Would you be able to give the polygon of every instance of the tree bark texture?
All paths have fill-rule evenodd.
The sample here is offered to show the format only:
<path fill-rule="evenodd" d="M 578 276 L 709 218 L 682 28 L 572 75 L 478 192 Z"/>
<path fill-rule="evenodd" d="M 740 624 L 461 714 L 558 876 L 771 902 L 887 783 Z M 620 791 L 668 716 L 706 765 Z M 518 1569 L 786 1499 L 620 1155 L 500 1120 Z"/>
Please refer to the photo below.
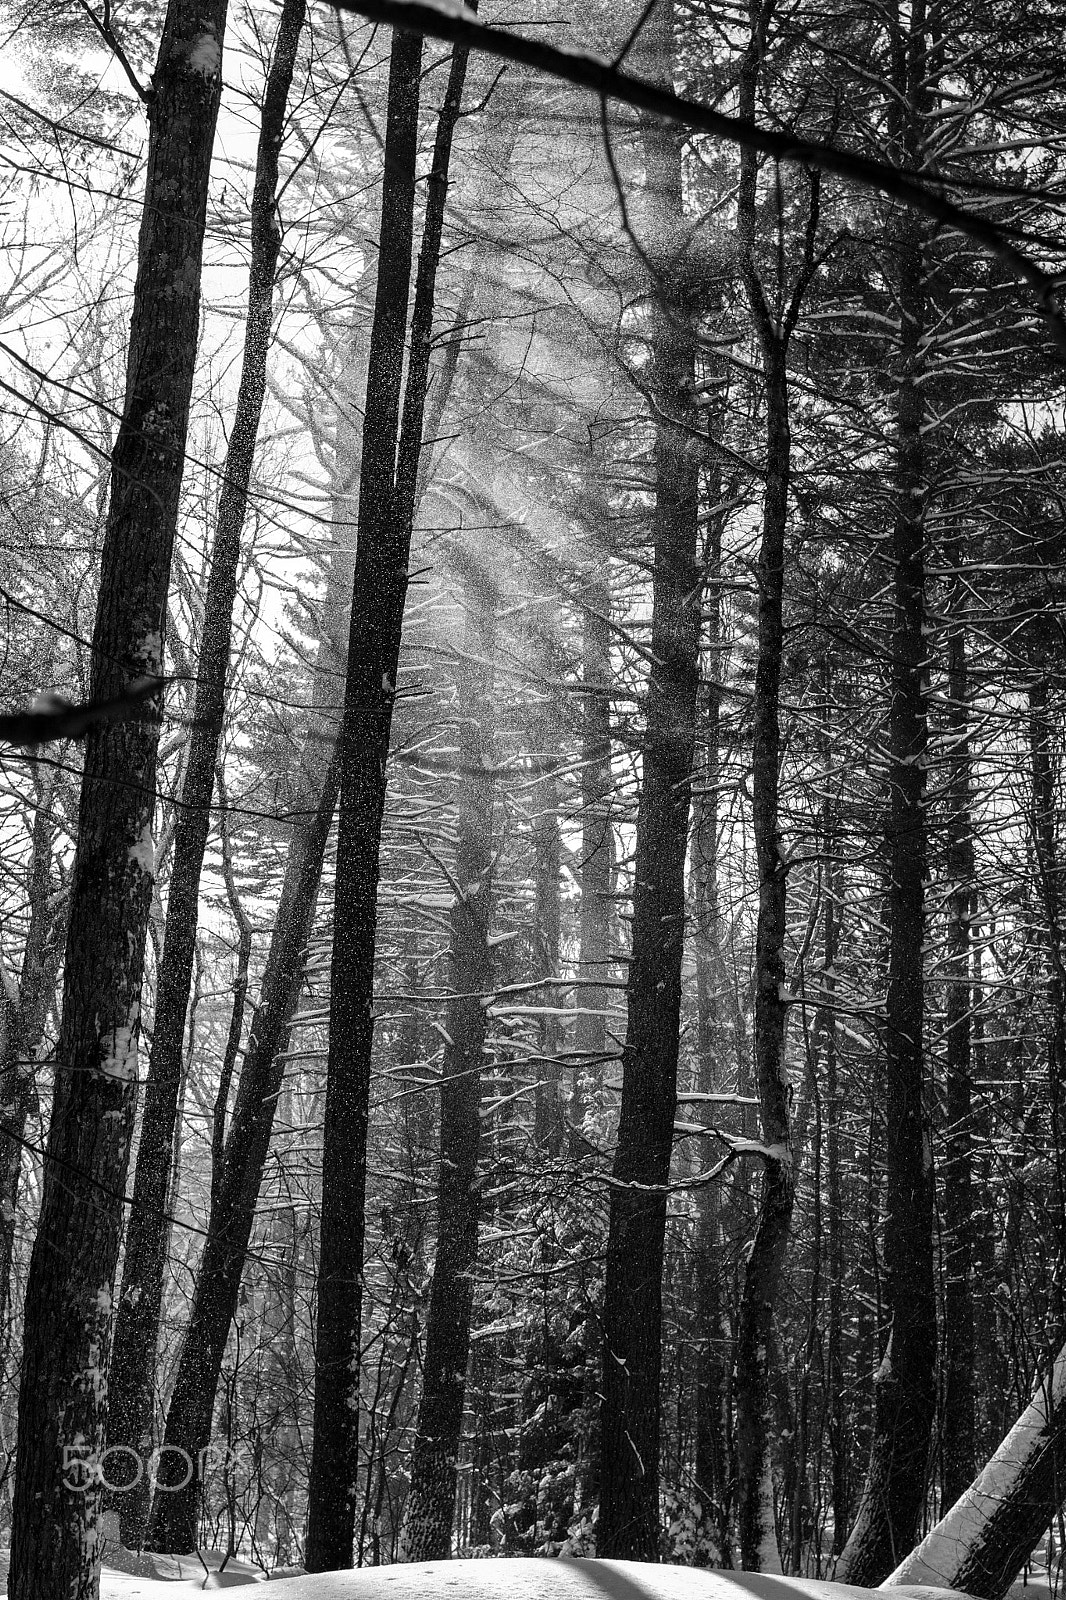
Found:
<path fill-rule="evenodd" d="M 233 611 L 248 490 L 265 388 L 275 276 L 282 235 L 275 211 L 278 165 L 288 97 L 306 7 L 304 0 L 285 0 L 264 95 L 251 214 L 251 267 L 241 380 L 225 464 L 207 586 L 190 743 L 179 805 L 139 1145 L 112 1350 L 108 1444 L 134 1449 L 146 1460 L 151 1448 L 157 1343 L 169 1232 L 166 1198 L 182 1066 L 183 1043 L 198 924 L 200 877 L 208 837 L 216 761 L 223 727 Z M 146 1472 L 135 1486 L 114 1496 L 124 1546 L 135 1550 L 142 1543 L 151 1493 Z"/>
<path fill-rule="evenodd" d="M 440 1559 L 450 1556 L 470 1335 L 480 1202 L 477 1190 L 480 1094 L 488 1016 L 482 996 L 491 989 L 493 965 L 489 937 L 492 908 L 494 752 L 492 707 L 496 601 L 476 575 L 467 585 L 468 622 L 466 659 L 461 663 L 457 843 L 454 871 L 455 891 L 451 920 L 451 974 L 453 997 L 449 1004 L 441 1077 L 441 1126 L 437 1200 L 437 1245 L 430 1292 L 421 1396 L 411 1462 L 411 1483 L 405 1509 L 401 1551 L 405 1561 Z"/>
<path fill-rule="evenodd" d="M 28 1280 L 9 1589 L 20 1600 L 88 1600 L 98 1590 L 100 1488 L 64 1468 L 64 1450 L 83 1457 L 103 1452 L 107 1397 L 106 1356 L 136 1094 L 140 991 L 154 874 L 152 836 L 160 715 L 148 711 L 135 719 L 97 724 L 87 735 L 66 949 L 64 992 L 41 1213 Z M 226 0 L 170 0 L 149 102 L 149 145 L 122 419 L 115 445 L 92 653 L 91 698 L 120 696 L 137 679 L 162 674 L 162 639 L 198 335 L 201 264 L 211 157 L 220 92 Z"/>
<path fill-rule="evenodd" d="M 402 383 L 413 238 L 422 42 L 419 35 L 396 32 L 391 55 L 377 288 L 369 356 L 359 507 L 359 527 L 340 748 L 340 800 L 323 1163 L 323 1191 L 317 1309 L 314 1435 L 310 1470 L 306 1566 L 312 1572 L 352 1566 L 357 1498 L 359 1387 L 367 1123 L 370 1091 L 379 862 L 392 718 L 396 696 L 413 519 L 417 497 L 436 285 L 453 136 L 460 110 L 468 53 L 454 52 L 434 145 L 414 294 L 406 387 Z"/>
<path fill-rule="evenodd" d="M 685 905 L 685 869 L 699 669 L 698 458 L 690 436 L 696 349 L 691 312 L 672 282 L 671 244 L 683 236 L 680 147 L 676 129 L 648 122 L 642 131 L 649 219 L 656 261 L 649 388 L 655 409 L 652 611 L 651 646 L 635 850 L 632 935 L 619 1130 L 611 1180 L 602 1345 L 601 1487 L 596 1554 L 625 1559 L 658 1560 L 662 1272 L 676 1096 Z M 644 38 L 662 71 L 672 62 L 672 9 L 665 6 L 647 22 Z"/>

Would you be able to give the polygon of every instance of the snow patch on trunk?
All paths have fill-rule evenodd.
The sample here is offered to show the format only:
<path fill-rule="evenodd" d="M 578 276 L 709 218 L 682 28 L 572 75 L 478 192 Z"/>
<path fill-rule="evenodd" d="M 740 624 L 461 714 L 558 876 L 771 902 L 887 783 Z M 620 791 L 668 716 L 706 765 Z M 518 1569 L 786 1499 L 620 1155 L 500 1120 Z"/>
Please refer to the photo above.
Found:
<path fill-rule="evenodd" d="M 128 861 L 141 872 L 154 880 L 155 870 L 155 853 L 150 820 L 145 823 L 139 836 L 130 846 L 128 852 Z"/>
<path fill-rule="evenodd" d="M 195 37 L 190 46 L 187 57 L 187 64 L 190 70 L 197 72 L 206 78 L 217 76 L 221 70 L 221 49 L 217 40 L 212 34 L 204 33 Z"/>
<path fill-rule="evenodd" d="M 103 1077 L 129 1082 L 136 1080 L 138 1060 L 138 1011 L 135 1007 L 128 1022 L 115 1028 L 110 1049 L 102 1058 L 99 1070 Z"/>

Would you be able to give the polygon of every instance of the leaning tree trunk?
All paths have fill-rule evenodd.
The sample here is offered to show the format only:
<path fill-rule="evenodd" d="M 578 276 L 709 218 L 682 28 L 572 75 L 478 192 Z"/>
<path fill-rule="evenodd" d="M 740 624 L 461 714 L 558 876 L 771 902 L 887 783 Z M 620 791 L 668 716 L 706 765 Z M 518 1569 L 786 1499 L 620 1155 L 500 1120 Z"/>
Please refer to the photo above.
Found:
<path fill-rule="evenodd" d="M 9 1592 L 19 1600 L 86 1600 L 98 1591 L 100 1489 L 90 1468 L 67 1470 L 65 1463 L 98 1455 L 104 1449 L 107 1386 L 105 1362 L 136 1096 L 140 992 L 153 882 L 152 826 L 160 720 L 156 712 L 98 725 L 87 736 L 66 949 L 65 978 L 42 1206 L 27 1289 Z M 198 336 L 201 267 L 210 164 L 220 92 L 226 0 L 170 0 L 148 107 L 149 146 L 122 420 L 115 445 L 92 655 L 92 697 L 118 697 L 136 680 L 162 672 L 162 639 Z"/>
<path fill-rule="evenodd" d="M 883 1590 L 899 1584 L 939 1586 L 959 1590 L 983 1600 L 1002 1600 L 1035 1546 L 1060 1511 L 1066 1486 L 1066 1347 L 1059 1352 L 1052 1369 L 1035 1390 L 1032 1401 L 969 1488 L 882 1584 Z"/>
<path fill-rule="evenodd" d="M 218 1185 L 213 1195 L 207 1233 L 166 1423 L 159 1477 L 146 1543 L 148 1549 L 186 1553 L 195 1549 L 203 1464 L 200 1453 L 208 1446 L 218 1378 L 237 1299 L 284 1068 L 281 1047 L 296 1001 L 337 794 L 336 762 L 330 760 L 311 817 L 294 829 L 259 1001 L 251 1028 Z M 181 1488 L 164 1487 L 186 1476 L 179 1450 L 197 1465 Z"/>
<path fill-rule="evenodd" d="M 166 1200 L 182 1066 L 182 1051 L 198 921 L 200 878 L 209 829 L 216 760 L 223 726 L 233 610 L 248 490 L 265 389 L 275 276 L 282 235 L 275 213 L 278 162 L 288 98 L 307 0 L 285 0 L 264 96 L 251 215 L 251 264 L 242 374 L 225 464 L 207 586 L 191 738 L 178 813 L 141 1129 L 110 1366 L 109 1447 L 137 1451 L 144 1461 L 150 1453 L 158 1335 L 169 1228 Z M 143 1539 L 150 1494 L 147 1472 L 113 1497 L 124 1546 L 138 1549 Z"/>
<path fill-rule="evenodd" d="M 468 52 L 456 49 L 437 127 L 412 309 L 407 380 L 400 410 L 414 218 L 422 36 L 397 31 L 391 54 L 378 277 L 370 345 L 359 507 L 359 528 L 339 758 L 341 777 L 323 1160 L 322 1213 L 316 1331 L 314 1423 L 305 1564 L 312 1573 L 352 1566 L 357 1499 L 359 1380 L 367 1127 L 373 1042 L 373 1008 L 379 860 L 393 710 L 396 697 L 413 519 L 417 497 L 436 285 L 454 130 L 460 113 Z"/>
<path fill-rule="evenodd" d="M 921 375 L 925 319 L 923 236 L 918 218 L 906 214 L 898 227 L 899 363 L 896 428 L 895 517 L 892 540 L 893 609 L 887 836 L 889 964 L 885 1034 L 886 1128 L 885 1299 L 891 1318 L 889 1337 L 875 1380 L 873 1438 L 862 1501 L 836 1572 L 838 1580 L 867 1585 L 883 1578 L 913 1543 L 926 1488 L 930 1438 L 936 1407 L 937 1326 L 933 1258 L 933 1177 L 923 1054 L 923 984 L 924 880 L 927 852 L 924 766 L 927 743 L 927 711 L 921 683 L 925 661 L 925 472 Z M 907 80 L 917 98 L 923 77 L 925 9 L 921 0 L 912 8 Z M 904 153 L 915 163 L 918 152 L 908 138 Z"/>
<path fill-rule="evenodd" d="M 492 987 L 492 958 L 489 936 L 492 905 L 492 817 L 494 790 L 492 707 L 496 601 L 478 575 L 467 580 L 467 651 L 460 667 L 457 841 L 454 871 L 455 896 L 451 920 L 451 970 L 453 997 L 449 1004 L 441 1076 L 441 1125 L 437 1196 L 437 1242 L 427 1319 L 422 1391 L 411 1461 L 411 1482 L 405 1508 L 401 1548 L 403 1560 L 441 1559 L 450 1556 L 473 1299 L 473 1278 L 478 1246 L 479 1198 L 476 1185 L 480 1124 L 480 1088 L 488 1017 L 483 997 Z"/>
<path fill-rule="evenodd" d="M 231 1126 L 220 1157 L 213 1148 L 213 1175 L 206 1244 L 179 1363 L 175 1392 L 186 1391 L 182 1411 L 167 1419 L 167 1442 L 177 1443 L 194 1457 L 207 1441 L 223 1352 L 237 1297 L 284 1065 L 281 1056 L 305 962 L 329 830 L 337 796 L 337 777 L 333 751 L 337 732 L 336 683 L 344 671 L 348 608 L 354 565 L 354 499 L 358 477 L 358 426 L 348 385 L 338 405 L 331 493 L 332 542 L 315 668 L 309 724 L 297 762 L 290 810 L 294 821 L 277 916 L 250 1031 Z M 157 1548 L 189 1550 L 194 1546 L 199 1485 L 192 1483 L 187 1494 L 159 1494 L 153 1509 L 149 1541 Z M 208 1430 L 199 1443 L 187 1443 L 202 1427 Z"/>
<path fill-rule="evenodd" d="M 689 433 L 696 370 L 692 311 L 670 281 L 674 264 L 663 248 L 683 235 L 680 140 L 674 127 L 648 122 L 643 127 L 651 249 L 656 253 L 649 389 L 656 418 L 654 450 L 655 491 L 650 661 L 634 871 L 632 935 L 620 1119 L 611 1181 L 602 1344 L 601 1477 L 597 1546 L 599 1556 L 656 1560 L 659 1552 L 659 1484 L 662 1274 L 676 1098 L 685 907 L 685 870 L 699 670 L 698 459 Z M 655 67 L 668 73 L 672 59 L 672 7 L 663 5 L 644 26 L 644 46 L 657 52 Z"/>

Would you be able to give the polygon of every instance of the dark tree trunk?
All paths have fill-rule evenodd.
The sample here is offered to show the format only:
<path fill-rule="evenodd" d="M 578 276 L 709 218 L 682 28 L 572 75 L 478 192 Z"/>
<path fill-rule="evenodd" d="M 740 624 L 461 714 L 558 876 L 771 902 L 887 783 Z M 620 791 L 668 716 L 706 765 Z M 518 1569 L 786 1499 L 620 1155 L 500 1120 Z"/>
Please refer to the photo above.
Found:
<path fill-rule="evenodd" d="M 208 1235 L 224 1234 L 206 1246 L 203 1261 L 219 1280 L 216 1294 L 206 1291 L 194 1302 L 178 1368 L 178 1382 L 193 1391 L 201 1372 L 206 1393 L 198 1412 L 185 1402 L 184 1419 L 173 1423 L 188 1432 L 206 1409 L 208 1430 L 228 1326 L 237 1303 L 244 1258 L 273 1120 L 274 1098 L 283 1074 L 282 1056 L 304 964 L 338 784 L 333 752 L 337 732 L 336 685 L 345 668 L 345 641 L 354 566 L 355 518 L 353 504 L 357 475 L 357 432 L 350 392 L 339 403 L 331 498 L 332 541 L 313 685 L 309 726 L 295 767 L 290 809 L 295 821 L 279 906 L 243 1066 L 230 1132 L 235 1133 L 239 1116 L 245 1129 L 235 1145 L 228 1136 L 220 1160 L 214 1151 Z M 152 1540 L 187 1540 L 195 1535 L 197 1498 L 171 1519 L 166 1503 L 184 1499 L 172 1493 L 156 1497 Z M 254 1113 L 259 1122 L 253 1136 L 247 1119 Z M 249 1199 L 240 1201 L 243 1186 Z"/>
<path fill-rule="evenodd" d="M 492 905 L 492 814 L 494 794 L 492 712 L 495 601 L 475 578 L 468 586 L 468 654 L 461 666 L 457 840 L 454 874 L 456 892 L 451 921 L 451 976 L 454 996 L 449 1003 L 441 1078 L 441 1130 L 437 1204 L 437 1244 L 431 1285 L 423 1369 L 423 1386 L 411 1462 L 411 1484 L 405 1509 L 402 1548 L 403 1560 L 443 1559 L 450 1555 L 465 1390 L 478 1236 L 479 1200 L 476 1188 L 481 1076 L 488 1018 L 481 996 L 492 987 L 492 960 L 489 934 Z"/>
<path fill-rule="evenodd" d="M 257 1007 L 247 1045 L 219 1183 L 213 1196 L 208 1229 L 166 1423 L 163 1446 L 183 1451 L 198 1465 L 184 1488 L 156 1491 L 146 1543 L 149 1549 L 182 1552 L 195 1550 L 202 1475 L 200 1453 L 208 1446 L 221 1361 L 235 1310 L 284 1067 L 281 1046 L 293 1011 L 303 971 L 326 845 L 337 800 L 336 762 L 331 760 L 323 777 L 316 772 L 321 789 L 311 815 L 293 829 L 283 886 Z M 160 1485 L 178 1482 L 186 1475 L 180 1457 L 164 1454 L 159 1464 Z M 312 773 L 325 762 L 313 736 L 305 755 Z"/>
<path fill-rule="evenodd" d="M 892 540 L 893 613 L 887 833 L 889 964 L 885 1034 L 886 1181 L 884 1294 L 891 1321 L 887 1347 L 875 1377 L 874 1423 L 867 1477 L 860 1506 L 836 1573 L 839 1580 L 866 1585 L 878 1583 L 913 1544 L 926 1489 L 930 1439 L 936 1404 L 936 1302 L 933 1263 L 933 1178 L 923 1053 L 923 992 L 924 882 L 927 853 L 924 764 L 927 744 L 927 713 L 921 680 L 926 659 L 924 547 L 925 468 L 921 376 L 925 313 L 923 237 L 917 217 L 902 217 L 895 238 L 900 320 L 896 430 L 895 517 Z M 912 9 L 904 84 L 919 94 L 923 76 L 925 18 L 921 3 Z M 910 139 L 903 154 L 919 159 Z"/>
<path fill-rule="evenodd" d="M 371 1069 L 379 859 L 414 510 L 417 494 L 435 293 L 454 129 L 459 116 L 468 53 L 455 50 L 435 141 L 413 305 L 407 380 L 400 408 L 413 239 L 422 37 L 397 31 L 392 46 L 377 291 L 370 345 L 359 504 L 359 527 L 340 751 L 341 780 L 323 1163 L 323 1190 L 316 1334 L 315 1402 L 305 1562 L 311 1572 L 352 1566 L 357 1497 L 359 1380 L 367 1126 Z"/>
<path fill-rule="evenodd" d="M 285 112 L 305 10 L 305 0 L 285 0 L 264 97 L 251 216 L 252 255 L 241 381 L 225 464 L 207 587 L 190 744 L 176 823 L 162 957 L 159 968 L 153 1034 L 110 1367 L 109 1447 L 125 1446 L 147 1459 L 151 1447 L 157 1346 L 169 1229 L 166 1200 L 182 1065 L 183 1042 L 198 923 L 200 877 L 209 830 L 215 767 L 223 724 L 232 621 L 246 503 L 265 388 L 276 266 L 282 238 L 274 203 Z M 114 1496 L 124 1546 L 138 1549 L 143 1539 L 151 1495 L 146 1472 L 135 1487 Z"/>
<path fill-rule="evenodd" d="M 971 813 L 971 760 L 969 740 L 969 682 L 966 653 L 964 587 L 957 583 L 951 612 L 954 625 L 947 652 L 947 725 L 950 741 L 946 868 L 948 891 L 945 1114 L 946 1122 L 943 1187 L 944 1301 L 943 1405 L 941 1427 L 942 1506 L 952 1505 L 973 1480 L 976 1470 L 975 1404 L 975 1344 L 973 1258 L 974 1205 L 973 1184 L 970 1023 L 972 996 L 970 949 L 975 866 Z M 962 551 L 956 543 L 952 551 L 955 562 L 962 561 Z"/>
<path fill-rule="evenodd" d="M 649 677 L 636 834 L 632 932 L 620 1121 L 611 1181 L 603 1324 L 600 1511 L 597 1529 L 598 1556 L 658 1560 L 662 1274 L 676 1098 L 685 907 L 685 869 L 699 671 L 698 456 L 692 442 L 695 341 L 691 309 L 676 291 L 668 242 L 684 237 L 679 134 L 673 127 L 646 122 L 642 128 L 650 246 L 655 255 L 649 391 L 655 408 L 652 615 Z M 659 74 L 669 73 L 673 57 L 672 8 L 664 5 L 646 22 L 643 40 Z"/>
<path fill-rule="evenodd" d="M 785 550 L 791 464 L 787 352 L 804 292 L 813 274 L 820 192 L 818 176 L 812 174 L 804 256 L 785 312 L 772 313 L 755 260 L 758 167 L 753 151 L 742 153 L 737 215 L 740 269 L 761 347 L 766 410 L 766 471 L 760 553 L 756 573 L 758 592 L 758 644 L 753 707 L 753 829 L 759 880 L 754 981 L 755 1060 L 764 1171 L 758 1220 L 744 1275 L 736 1343 L 736 1393 L 737 1521 L 741 1568 L 779 1572 L 780 1562 L 774 1523 L 768 1420 L 775 1307 L 790 1230 L 795 1188 L 785 1043 L 788 1003 L 784 962 L 787 856 L 779 831 L 781 737 L 779 704 L 782 666 Z M 741 74 L 739 103 L 744 117 L 755 114 L 757 85 L 773 6 L 765 5 L 752 35 Z M 784 264 L 779 261 L 775 300 L 785 302 Z"/>
<path fill-rule="evenodd" d="M 41 1212 L 28 1281 L 9 1592 L 20 1600 L 89 1600 L 98 1584 L 100 1488 L 93 1482 L 79 1495 L 63 1485 L 96 1476 L 64 1470 L 64 1450 L 84 1459 L 104 1449 L 107 1387 L 105 1365 L 136 1096 L 140 991 L 154 872 L 151 836 L 160 719 L 148 711 L 127 721 L 98 724 L 87 736 L 67 939 L 63 1006 Z M 115 445 L 92 655 L 91 696 L 102 699 L 121 695 L 133 681 L 162 672 L 162 638 L 197 344 L 202 252 L 211 157 L 220 91 L 226 0 L 171 0 L 164 26 L 149 108 L 149 148 L 122 420 Z"/>

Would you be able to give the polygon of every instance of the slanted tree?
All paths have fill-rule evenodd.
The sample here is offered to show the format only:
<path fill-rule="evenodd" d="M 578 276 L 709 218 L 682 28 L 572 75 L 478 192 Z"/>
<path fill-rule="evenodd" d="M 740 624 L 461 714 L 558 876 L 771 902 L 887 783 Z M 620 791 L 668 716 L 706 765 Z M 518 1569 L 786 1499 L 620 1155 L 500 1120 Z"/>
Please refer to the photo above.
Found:
<path fill-rule="evenodd" d="M 1063 1349 L 1035 1387 L 1031 1401 L 970 1486 L 922 1540 L 887 1577 L 882 1587 L 889 1592 L 899 1584 L 941 1586 L 974 1595 L 980 1600 L 1001 1600 L 1061 1507 L 1063 1475 L 1066 1471 L 1066 1353 Z"/>
<path fill-rule="evenodd" d="M 141 1128 L 110 1367 L 109 1448 L 139 1451 L 143 1460 L 150 1454 L 158 1335 L 169 1227 L 166 1201 L 182 1067 L 183 1045 L 198 921 L 201 872 L 208 838 L 217 759 L 224 719 L 232 621 L 248 492 L 266 383 L 276 270 L 282 237 L 275 204 L 279 157 L 288 99 L 305 12 L 305 0 L 285 0 L 264 93 L 251 212 L 251 266 L 241 379 L 223 474 L 205 600 L 192 729 L 174 835 L 172 863 Z M 150 1499 L 148 1476 L 142 1472 L 114 1498 L 124 1546 L 138 1549 L 143 1537 Z"/>

